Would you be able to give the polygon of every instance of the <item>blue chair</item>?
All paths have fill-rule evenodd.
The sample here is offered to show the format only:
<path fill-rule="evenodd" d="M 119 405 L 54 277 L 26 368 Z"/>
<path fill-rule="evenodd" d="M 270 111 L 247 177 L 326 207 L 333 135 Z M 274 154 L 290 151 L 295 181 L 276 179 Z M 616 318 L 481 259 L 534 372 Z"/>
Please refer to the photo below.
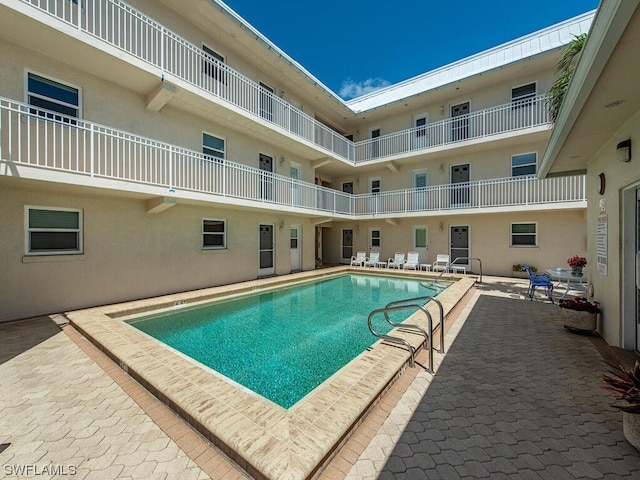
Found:
<path fill-rule="evenodd" d="M 530 282 L 528 290 L 528 295 L 532 301 L 535 291 L 535 287 L 544 287 L 545 293 L 551 302 L 555 303 L 552 297 L 553 289 L 553 285 L 551 277 L 548 273 L 536 274 L 531 272 L 528 265 L 525 265 L 525 269 L 529 277 Z"/>

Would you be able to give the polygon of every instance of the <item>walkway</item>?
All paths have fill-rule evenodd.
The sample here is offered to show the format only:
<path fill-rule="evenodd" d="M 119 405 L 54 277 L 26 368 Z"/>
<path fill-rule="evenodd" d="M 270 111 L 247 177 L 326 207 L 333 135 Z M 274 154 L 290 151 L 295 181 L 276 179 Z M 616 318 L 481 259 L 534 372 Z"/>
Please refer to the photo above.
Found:
<path fill-rule="evenodd" d="M 532 479 L 594 478 L 640 478 L 640 454 L 623 439 L 620 413 L 611 408 L 612 394 L 601 388 L 600 375 L 606 370 L 596 338 L 572 334 L 562 329 L 556 307 L 538 299 L 533 302 L 523 299 L 526 283 L 487 277 L 469 300 L 458 308 L 458 319 L 450 326 L 445 342 L 447 356 L 436 355 L 437 374 L 433 376 L 420 369 L 407 369 L 321 475 L 321 479 L 523 478 Z M 61 330 L 48 317 L 0 325 L 0 455 L 0 478 L 43 478 L 54 478 L 93 479 L 165 479 L 243 478 L 242 474 L 230 463 L 69 326 Z"/>

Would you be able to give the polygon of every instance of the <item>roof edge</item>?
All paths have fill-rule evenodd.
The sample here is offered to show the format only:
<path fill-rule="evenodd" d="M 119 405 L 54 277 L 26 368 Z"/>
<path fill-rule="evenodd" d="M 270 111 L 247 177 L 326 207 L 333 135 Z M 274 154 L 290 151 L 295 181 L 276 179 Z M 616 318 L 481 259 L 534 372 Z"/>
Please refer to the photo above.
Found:
<path fill-rule="evenodd" d="M 602 0 L 589 32 L 579 60 L 568 88 L 553 129 L 537 175 L 541 178 L 548 176 L 578 117 L 590 95 L 608 60 L 614 50 L 634 12 L 640 3 L 640 0 Z"/>

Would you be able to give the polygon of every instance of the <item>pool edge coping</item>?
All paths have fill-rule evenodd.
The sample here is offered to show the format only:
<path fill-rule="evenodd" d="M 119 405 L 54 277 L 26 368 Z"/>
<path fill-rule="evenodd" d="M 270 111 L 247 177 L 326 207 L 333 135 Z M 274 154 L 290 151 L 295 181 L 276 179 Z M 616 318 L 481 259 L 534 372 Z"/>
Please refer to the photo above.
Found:
<path fill-rule="evenodd" d="M 251 395 L 233 388 L 219 395 L 197 383 L 209 381 L 202 377 L 203 369 L 177 357 L 166 348 L 164 353 L 148 339 L 118 318 L 109 316 L 108 312 L 127 310 L 123 306 L 140 307 L 142 303 L 159 302 L 165 304 L 182 299 L 198 298 L 196 292 L 212 293 L 210 289 L 195 291 L 65 313 L 72 324 L 125 371 L 204 435 L 249 474 L 257 478 L 309 478 L 319 472 L 349 435 L 403 370 L 409 358 L 408 352 L 378 341 L 288 410 L 283 409 L 255 394 Z M 339 267 L 261 281 L 251 281 L 236 285 L 250 290 L 258 282 L 262 285 L 290 284 L 291 280 L 310 279 L 349 272 L 370 273 L 361 269 Z M 450 276 L 457 281 L 452 292 L 457 298 L 443 301 L 446 315 L 475 283 L 475 276 Z M 233 285 L 213 288 L 234 292 Z M 229 394 L 236 402 L 228 403 Z"/>

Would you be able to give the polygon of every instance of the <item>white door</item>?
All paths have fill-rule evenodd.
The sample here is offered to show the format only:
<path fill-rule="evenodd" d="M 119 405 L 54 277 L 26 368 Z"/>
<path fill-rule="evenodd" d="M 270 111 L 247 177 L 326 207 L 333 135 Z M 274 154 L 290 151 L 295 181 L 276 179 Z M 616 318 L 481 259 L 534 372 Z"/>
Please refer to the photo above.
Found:
<path fill-rule="evenodd" d="M 412 201 L 411 209 L 414 211 L 418 211 L 423 210 L 427 208 L 427 171 L 417 171 L 413 173 L 413 183 L 414 191 Z"/>
<path fill-rule="evenodd" d="M 272 275 L 275 273 L 274 262 L 274 224 L 259 224 L 259 269 L 258 276 Z"/>
<path fill-rule="evenodd" d="M 301 205 L 301 191 L 299 182 L 300 178 L 300 165 L 293 162 L 291 162 L 290 167 L 290 176 L 292 180 L 292 205 Z"/>
<path fill-rule="evenodd" d="M 296 225 L 291 225 L 290 230 L 290 265 L 291 271 L 297 271 L 301 270 L 301 230 L 300 226 Z"/>
<path fill-rule="evenodd" d="M 421 226 L 412 226 L 412 250 L 419 252 L 419 263 L 428 263 L 428 233 L 427 226 L 419 225 Z"/>

